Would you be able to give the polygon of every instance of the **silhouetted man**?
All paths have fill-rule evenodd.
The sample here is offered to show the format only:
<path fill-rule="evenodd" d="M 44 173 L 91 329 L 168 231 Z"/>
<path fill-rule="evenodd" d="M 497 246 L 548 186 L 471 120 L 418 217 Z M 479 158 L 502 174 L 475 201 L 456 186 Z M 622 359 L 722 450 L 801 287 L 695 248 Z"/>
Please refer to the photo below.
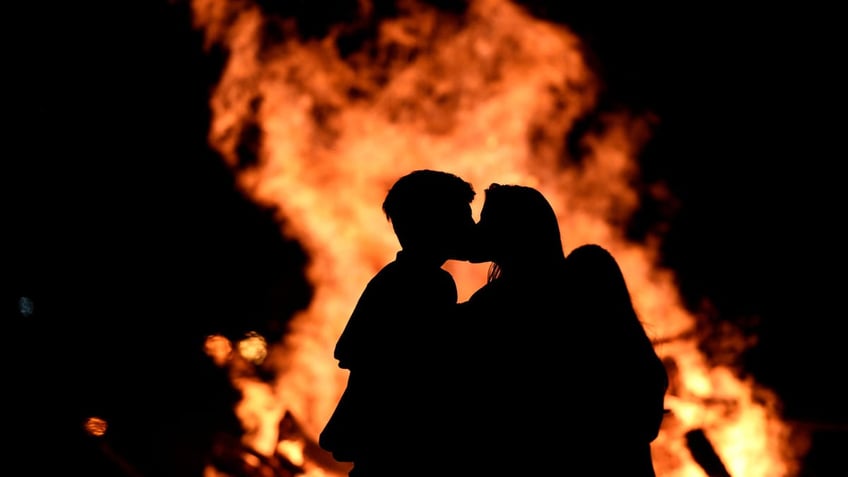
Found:
<path fill-rule="evenodd" d="M 457 289 L 453 277 L 441 268 L 448 259 L 465 260 L 474 222 L 470 205 L 476 195 L 471 184 L 450 173 L 430 170 L 417 170 L 399 179 L 388 192 L 382 206 L 402 247 L 394 260 L 382 268 L 368 283 L 336 345 L 334 355 L 340 367 L 350 370 L 348 383 L 335 411 L 320 436 L 320 445 L 332 453 L 336 460 L 354 463 L 350 477 L 438 475 L 442 472 L 432 470 L 440 460 L 437 437 L 443 432 L 438 426 L 440 396 L 448 394 L 439 375 L 444 371 L 444 356 L 439 340 L 443 338 L 457 300 Z"/>

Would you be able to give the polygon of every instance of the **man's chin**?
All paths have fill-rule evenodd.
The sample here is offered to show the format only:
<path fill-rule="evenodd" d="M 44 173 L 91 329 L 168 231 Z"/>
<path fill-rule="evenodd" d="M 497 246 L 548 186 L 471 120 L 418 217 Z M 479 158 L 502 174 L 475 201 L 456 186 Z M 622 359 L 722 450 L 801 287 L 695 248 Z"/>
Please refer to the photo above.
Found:
<path fill-rule="evenodd" d="M 375 469 L 371 469 L 367 466 L 362 464 L 357 465 L 355 462 L 353 466 L 348 473 L 348 477 L 376 477 L 380 475 Z"/>

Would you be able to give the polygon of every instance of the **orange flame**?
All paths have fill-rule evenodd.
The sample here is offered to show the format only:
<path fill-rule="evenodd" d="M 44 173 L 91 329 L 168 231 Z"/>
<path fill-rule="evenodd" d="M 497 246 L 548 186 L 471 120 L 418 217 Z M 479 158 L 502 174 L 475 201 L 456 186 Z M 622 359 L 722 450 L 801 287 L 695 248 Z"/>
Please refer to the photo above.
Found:
<path fill-rule="evenodd" d="M 210 143 L 232 167 L 241 188 L 258 203 L 276 206 L 284 232 L 302 243 L 311 257 L 306 273 L 315 291 L 310 307 L 292 318 L 282 342 L 268 344 L 266 364 L 272 368 L 276 381 L 268 387 L 244 377 L 238 382 L 246 391 L 240 410 L 252 448 L 273 453 L 279 421 L 287 412 L 297 416 L 307 435 L 316 438 L 334 407 L 347 379 L 332 357 L 333 346 L 367 280 L 392 258 L 399 246 L 379 206 L 385 193 L 396 178 L 418 167 L 446 170 L 470 180 L 479 192 L 492 182 L 525 184 L 539 188 L 557 209 L 567 250 L 587 241 L 605 245 L 620 261 L 639 312 L 650 334 L 661 342 L 657 351 L 678 370 L 666 404 L 673 411 L 653 447 L 658 474 L 670 477 L 701 477 L 703 473 L 686 448 L 685 433 L 702 428 L 732 476 L 754 477 L 794 476 L 798 459 L 788 444 L 789 427 L 779 418 L 779 401 L 772 393 L 726 366 L 711 366 L 698 347 L 695 317 L 682 306 L 672 271 L 657 266 L 659 236 L 639 245 L 626 240 L 621 225 L 640 206 L 632 182 L 639 172 L 636 159 L 657 118 L 620 111 L 602 115 L 599 128 L 582 136 L 579 147 L 566 149 L 566 137 L 578 120 L 595 111 L 600 83 L 581 52 L 581 40 L 563 26 L 535 18 L 507 0 L 473 0 L 463 17 L 412 1 L 400 2 L 397 16 L 378 22 L 375 35 L 360 49 L 342 56 L 336 42 L 348 31 L 374 20 L 370 3 L 362 0 L 358 21 L 334 27 L 321 39 L 302 39 L 297 33 L 297 22 L 268 16 L 252 1 L 193 0 L 194 22 L 205 33 L 207 45 L 223 47 L 230 55 L 211 99 Z M 449 261 L 446 268 L 456 276 L 462 300 L 485 281 L 485 267 Z M 273 43 L 262 34 L 271 25 L 283 34 Z M 569 154 L 580 148 L 580 158 Z M 327 475 L 321 468 L 308 471 Z"/>

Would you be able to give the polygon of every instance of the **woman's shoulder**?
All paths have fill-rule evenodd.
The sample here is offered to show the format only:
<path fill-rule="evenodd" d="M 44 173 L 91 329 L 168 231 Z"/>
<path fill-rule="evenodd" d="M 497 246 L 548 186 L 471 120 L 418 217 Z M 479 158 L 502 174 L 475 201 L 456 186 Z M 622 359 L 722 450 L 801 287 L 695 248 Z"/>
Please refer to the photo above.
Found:
<path fill-rule="evenodd" d="M 470 304 L 478 303 L 489 300 L 493 297 L 497 296 L 500 285 L 500 280 L 495 280 L 485 284 L 475 291 L 471 295 L 465 303 Z"/>
<path fill-rule="evenodd" d="M 496 308 L 506 303 L 513 294 L 509 289 L 507 281 L 503 278 L 499 278 L 485 284 L 475 291 L 470 296 L 463 304 L 468 308 L 474 310 L 488 310 Z"/>

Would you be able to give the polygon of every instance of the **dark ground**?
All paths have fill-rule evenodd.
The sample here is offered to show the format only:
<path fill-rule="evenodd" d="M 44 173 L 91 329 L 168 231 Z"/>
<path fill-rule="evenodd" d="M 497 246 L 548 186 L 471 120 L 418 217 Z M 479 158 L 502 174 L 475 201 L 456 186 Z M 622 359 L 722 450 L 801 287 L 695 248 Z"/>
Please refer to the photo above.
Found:
<path fill-rule="evenodd" d="M 10 378 L 5 389 L 12 401 L 10 435 L 21 435 L 22 448 L 8 457 L 13 463 L 33 454 L 34 476 L 45 466 L 113 469 L 77 432 L 76 421 L 94 412 L 150 429 L 149 435 L 115 433 L 115 447 L 132 461 L 147 462 L 156 447 L 171 447 L 154 429 L 168 429 L 177 447 L 217 430 L 232 431 L 233 417 L 222 411 L 233 398 L 223 377 L 196 351 L 207 332 L 221 331 L 235 336 L 248 329 L 280 330 L 280 319 L 307 302 L 309 291 L 299 271 L 304 259 L 297 244 L 284 240 L 272 218 L 235 191 L 230 174 L 205 145 L 208 91 L 217 73 L 216 58 L 204 55 L 182 9 L 148 1 L 143 7 L 31 4 L 10 6 L 5 30 L 7 115 L 4 189 L 9 191 L 4 261 L 8 316 L 5 345 Z M 840 87 L 832 13 L 808 10 L 705 10 L 694 12 L 600 5 L 575 7 L 527 0 L 537 14 L 566 23 L 591 45 L 607 83 L 606 104 L 655 110 L 664 121 L 642 160 L 645 180 L 666 182 L 683 205 L 671 212 L 648 203 L 632 226 L 636 236 L 655 220 L 669 220 L 664 259 L 679 274 L 681 290 L 693 311 L 732 320 L 759 340 L 739 364 L 782 397 L 787 419 L 802 424 L 814 437 L 802 477 L 848 476 L 842 454 L 848 445 L 845 337 L 841 332 L 845 257 L 838 169 L 842 155 L 837 143 Z M 320 24 L 320 16 L 303 1 L 277 8 Z M 33 298 L 33 314 L 20 314 L 17 300 L 23 296 Z M 336 1 L 321 10 L 343 15 L 349 3 Z M 458 9 L 462 2 L 442 2 Z"/>

